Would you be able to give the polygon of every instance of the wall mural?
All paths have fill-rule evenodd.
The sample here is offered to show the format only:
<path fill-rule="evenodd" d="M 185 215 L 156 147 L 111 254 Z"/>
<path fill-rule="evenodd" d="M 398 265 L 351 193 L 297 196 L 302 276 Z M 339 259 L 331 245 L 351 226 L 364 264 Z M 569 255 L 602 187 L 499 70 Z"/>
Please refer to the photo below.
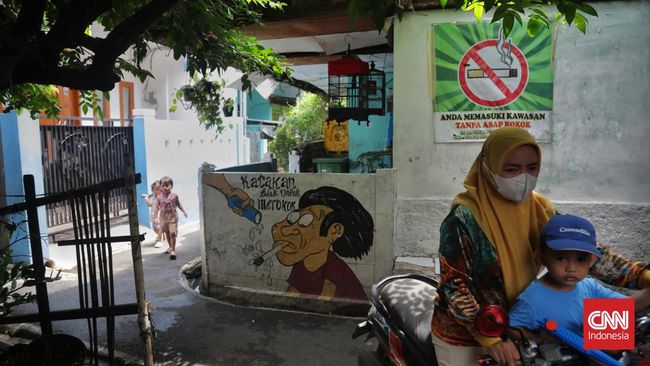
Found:
<path fill-rule="evenodd" d="M 250 230 L 249 237 L 251 244 L 242 245 L 242 252 L 250 259 L 248 263 L 256 271 L 260 271 L 268 286 L 273 285 L 270 273 L 276 259 L 281 265 L 292 268 L 287 280 L 287 292 L 296 295 L 311 295 L 329 299 L 333 297 L 363 300 L 368 300 L 361 284 L 354 272 L 341 257 L 360 259 L 368 253 L 373 243 L 374 222 L 370 214 L 355 197 L 343 190 L 329 186 L 321 186 L 301 194 L 294 178 L 285 176 L 240 176 L 240 188 L 235 188 L 229 183 L 224 174 L 205 174 L 202 182 L 222 193 L 231 211 L 255 224 Z M 261 211 L 278 211 L 287 213 L 284 219 L 272 225 L 271 230 L 272 247 L 265 249 L 261 235 L 265 235 Z M 248 191 L 260 192 L 255 202 Z"/>

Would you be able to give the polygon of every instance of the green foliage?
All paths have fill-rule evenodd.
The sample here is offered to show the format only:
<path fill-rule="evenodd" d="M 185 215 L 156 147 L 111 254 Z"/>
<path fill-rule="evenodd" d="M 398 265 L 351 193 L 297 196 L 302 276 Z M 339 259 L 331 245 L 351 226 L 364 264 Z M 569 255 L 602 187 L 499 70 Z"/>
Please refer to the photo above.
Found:
<path fill-rule="evenodd" d="M 28 279 L 32 273 L 31 268 L 22 263 L 12 263 L 10 247 L 7 247 L 0 250 L 0 317 L 9 315 L 14 307 L 34 301 L 35 295 L 30 292 L 26 292 L 22 289 L 34 285 L 34 280 Z M 10 238 L 17 228 L 16 224 L 0 219 L 0 240 L 4 242 L 9 242 Z"/>
<path fill-rule="evenodd" d="M 57 115 L 56 99 L 49 85 L 65 86 L 81 91 L 81 107 L 84 112 L 93 111 L 101 116 L 101 100 L 94 91 L 109 91 L 128 73 L 143 81 L 152 76 L 145 61 L 151 52 L 149 40 L 160 43 L 170 48 L 176 60 L 185 55 L 190 75 L 207 75 L 214 71 L 234 67 L 246 73 L 257 72 L 279 78 L 286 78 L 290 75 L 282 66 L 277 56 L 269 49 L 263 49 L 255 39 L 242 34 L 237 27 L 262 21 L 258 9 L 267 8 L 281 10 L 285 4 L 279 1 L 265 0 L 170 0 L 166 1 L 132 0 L 83 2 L 83 12 L 76 2 L 51 0 L 35 1 L 20 1 L 11 0 L 3 2 L 0 8 L 0 101 L 9 110 L 27 109 L 34 117 L 41 112 L 50 117 Z M 108 35 L 94 36 L 89 29 L 93 23 L 101 24 Z M 251 88 L 250 81 L 244 76 L 243 89 Z"/>
<path fill-rule="evenodd" d="M 273 140 L 269 145 L 269 151 L 273 153 L 276 157 L 278 166 L 282 167 L 285 171 L 288 170 L 288 157 L 292 149 L 296 149 L 298 145 L 300 145 L 296 137 L 292 133 L 291 129 L 285 124 L 279 127 Z"/>
<path fill-rule="evenodd" d="M 300 143 L 313 140 L 323 136 L 322 125 L 326 118 L 327 112 L 327 106 L 326 102 L 321 96 L 310 93 L 305 93 L 299 100 L 296 106 L 291 108 L 285 118 L 285 125 L 288 125 Z"/>
<path fill-rule="evenodd" d="M 327 105 L 325 100 L 321 96 L 311 93 L 307 93 L 300 97 L 296 106 L 291 108 L 285 117 L 283 125 L 278 128 L 274 139 L 269 145 L 269 150 L 276 156 L 279 166 L 288 169 L 288 155 L 292 149 L 296 149 L 301 145 L 309 141 L 314 140 L 323 136 L 323 124 L 327 115 Z"/>
<path fill-rule="evenodd" d="M 502 21 L 503 25 L 503 31 L 506 36 L 510 34 L 515 22 L 522 25 L 525 16 L 529 16 L 529 21 L 527 30 L 529 35 L 533 36 L 537 34 L 544 28 L 549 28 L 550 18 L 543 9 L 544 6 L 555 5 L 557 12 L 557 20 L 569 24 L 575 24 L 576 28 L 585 34 L 588 22 L 585 15 L 598 16 L 596 11 L 592 6 L 581 0 L 510 0 L 506 1 L 496 0 L 459 0 L 452 2 L 457 10 L 470 11 L 474 13 L 476 20 L 480 22 L 485 14 L 494 9 L 491 22 Z M 384 25 L 384 20 L 387 15 L 394 14 L 401 20 L 405 9 L 398 0 L 351 0 L 348 9 L 349 17 L 354 20 L 360 17 L 368 17 L 374 21 L 378 29 L 382 29 Z M 448 2 L 445 0 L 441 0 L 440 4 L 444 9 Z"/>
<path fill-rule="evenodd" d="M 176 104 L 179 100 L 188 109 L 194 109 L 197 113 L 200 124 L 207 130 L 214 130 L 217 136 L 224 130 L 222 115 L 223 106 L 228 100 L 221 95 L 226 84 L 220 81 L 211 81 L 204 77 L 200 79 L 195 78 L 193 84 L 186 85 L 179 89 L 172 100 L 172 105 L 170 111 L 176 111 Z"/>
<path fill-rule="evenodd" d="M 233 98 L 226 98 L 224 101 L 222 111 L 223 109 L 224 115 L 228 116 L 232 116 L 235 106 L 235 102 Z"/>
<path fill-rule="evenodd" d="M 9 315 L 14 307 L 34 301 L 35 297 L 34 293 L 21 291 L 24 288 L 34 284 L 29 282 L 29 280 L 23 281 L 28 267 L 21 263 L 13 264 L 10 252 L 9 250 L 3 250 L 0 254 L 0 285 L 2 286 L 0 289 L 0 317 Z M 20 280 L 22 283 L 18 284 Z"/>
<path fill-rule="evenodd" d="M 40 85 L 29 83 L 16 86 L 12 89 L 0 89 L 0 103 L 4 104 L 6 113 L 13 110 L 19 111 L 25 109 L 33 119 L 38 119 L 41 112 L 48 116 L 56 116 L 59 112 L 60 108 L 57 104 L 58 98 L 58 90 L 55 86 L 47 85 Z"/>

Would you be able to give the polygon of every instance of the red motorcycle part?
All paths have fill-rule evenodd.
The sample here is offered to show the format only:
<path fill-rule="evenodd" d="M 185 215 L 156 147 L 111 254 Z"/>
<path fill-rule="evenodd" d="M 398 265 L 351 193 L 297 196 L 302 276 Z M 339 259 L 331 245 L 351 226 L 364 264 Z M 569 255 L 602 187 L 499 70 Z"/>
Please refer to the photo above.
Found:
<path fill-rule="evenodd" d="M 507 313 L 501 306 L 492 304 L 483 307 L 479 312 L 476 319 L 476 326 L 480 334 L 487 337 L 500 337 L 507 328 L 508 324 Z"/>
<path fill-rule="evenodd" d="M 390 355 L 389 355 L 395 365 L 400 366 L 408 366 L 404 358 L 403 351 L 403 347 L 401 341 L 397 335 L 393 331 L 389 331 L 389 335 Z"/>

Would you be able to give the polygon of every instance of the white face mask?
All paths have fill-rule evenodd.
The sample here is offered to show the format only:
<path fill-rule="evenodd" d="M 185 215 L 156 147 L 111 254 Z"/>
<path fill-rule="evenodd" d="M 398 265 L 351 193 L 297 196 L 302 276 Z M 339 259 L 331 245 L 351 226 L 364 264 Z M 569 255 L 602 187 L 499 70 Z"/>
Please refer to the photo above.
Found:
<path fill-rule="evenodd" d="M 523 173 L 515 177 L 509 178 L 505 178 L 492 173 L 491 172 L 496 184 L 498 193 L 506 199 L 520 203 L 534 190 L 537 179 L 538 178 L 527 173 Z"/>
<path fill-rule="evenodd" d="M 483 162 L 485 170 L 492 176 L 495 182 L 498 193 L 506 199 L 520 203 L 533 191 L 536 185 L 537 177 L 534 176 L 527 173 L 523 173 L 517 176 L 510 178 L 505 178 L 491 172 L 487 165 Z"/>

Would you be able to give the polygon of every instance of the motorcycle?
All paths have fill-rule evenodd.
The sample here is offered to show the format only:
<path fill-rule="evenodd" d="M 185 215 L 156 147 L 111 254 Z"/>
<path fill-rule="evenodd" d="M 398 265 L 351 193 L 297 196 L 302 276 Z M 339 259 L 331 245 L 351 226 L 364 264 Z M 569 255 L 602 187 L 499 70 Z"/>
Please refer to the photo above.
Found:
<path fill-rule="evenodd" d="M 371 306 L 366 320 L 358 324 L 351 338 L 355 339 L 363 335 L 377 340 L 378 346 L 374 351 L 365 350 L 358 353 L 358 365 L 363 366 L 395 365 L 400 366 L 437 365 L 435 351 L 432 343 L 430 327 L 435 301 L 438 282 L 430 277 L 418 274 L 402 274 L 389 276 L 374 284 L 371 290 Z M 507 315 L 504 309 L 494 305 L 490 305 L 481 309 L 477 319 L 477 327 L 482 334 L 493 337 L 505 335 L 508 328 L 519 335 L 517 343 L 523 365 L 537 366 L 544 365 L 588 365 L 591 358 L 605 364 L 618 365 L 641 365 L 648 360 L 647 350 L 639 347 L 633 351 L 624 351 L 614 355 L 602 355 L 600 351 L 594 352 L 585 352 L 578 341 L 562 332 L 552 332 L 553 342 L 538 343 L 525 337 L 520 329 L 507 327 Z M 644 345 L 650 342 L 650 314 L 636 318 L 635 327 L 636 345 Z M 483 355 L 477 361 L 477 365 L 485 366 L 498 364 L 488 355 Z"/>
<path fill-rule="evenodd" d="M 375 365 L 426 365 L 433 366 L 438 365 L 431 337 L 431 322 L 438 283 L 434 278 L 417 274 L 389 275 L 373 285 L 371 291 L 371 307 L 368 313 L 367 320 L 357 325 L 352 337 L 357 338 L 365 334 L 369 339 L 375 337 L 379 343 L 375 352 L 364 351 L 359 353 L 358 362 L 360 366 Z"/>

